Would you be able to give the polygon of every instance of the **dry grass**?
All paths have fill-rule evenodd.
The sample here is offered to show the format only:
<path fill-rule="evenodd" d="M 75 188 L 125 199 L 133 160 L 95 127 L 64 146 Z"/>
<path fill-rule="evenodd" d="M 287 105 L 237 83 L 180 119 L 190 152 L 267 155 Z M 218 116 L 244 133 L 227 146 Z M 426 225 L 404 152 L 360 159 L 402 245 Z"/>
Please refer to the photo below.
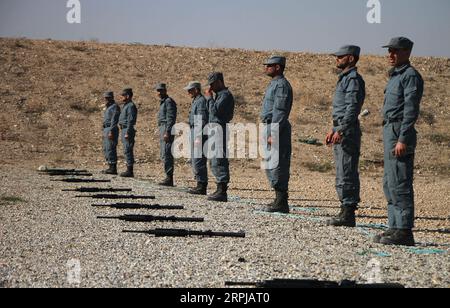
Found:
<path fill-rule="evenodd" d="M 101 93 L 110 89 L 117 93 L 126 87 L 133 87 L 139 111 L 136 156 L 138 160 L 158 162 L 156 126 L 156 115 L 158 108 L 158 100 L 152 88 L 158 82 L 168 82 L 169 94 L 177 101 L 179 108 L 179 121 L 187 121 L 191 100 L 183 88 L 191 80 L 205 81 L 207 75 L 212 71 L 224 71 L 226 83 L 237 99 L 235 122 L 254 122 L 258 119 L 264 92 L 269 82 L 261 65 L 272 53 L 233 49 L 181 48 L 170 46 L 147 46 L 140 44 L 101 44 L 91 41 L 82 42 L 42 41 L 0 39 L 0 70 L 3 74 L 0 93 L 6 93 L 2 98 L 2 104 L 8 112 L 8 117 L 2 117 L 3 125 L 21 139 L 9 141 L 2 138 L 2 142 L 12 142 L 14 146 L 0 146 L 2 160 L 15 164 L 42 159 L 30 148 L 45 148 L 48 153 L 45 159 L 52 161 L 61 153 L 75 161 L 102 161 L 100 138 L 102 115 L 100 105 L 102 100 Z M 291 118 L 293 125 L 293 141 L 305 136 L 322 140 L 331 125 L 331 103 L 337 79 L 333 58 L 327 55 L 285 52 L 288 62 L 286 75 L 293 87 L 295 100 Z M 418 166 L 425 171 L 434 168 L 448 175 L 448 169 L 442 168 L 447 162 L 446 158 L 450 156 L 450 148 L 442 146 L 446 141 L 450 116 L 448 77 L 450 73 L 450 60 L 435 58 L 414 58 L 413 63 L 427 81 L 422 107 L 422 116 L 417 126 L 420 136 L 431 136 L 420 139 L 417 157 Z M 363 153 L 382 153 L 381 126 L 381 112 L 383 101 L 383 91 L 387 81 L 386 73 L 389 69 L 385 57 L 362 57 L 359 65 L 361 73 L 366 80 L 367 98 L 364 108 L 371 110 L 371 115 L 362 121 L 364 133 Z M 325 147 L 312 147 L 294 142 L 293 171 L 306 167 L 315 170 L 328 170 L 330 166 L 315 166 L 317 161 L 332 160 L 332 152 Z M 27 98 L 20 107 L 20 98 Z M 41 128 L 46 128 L 44 135 Z"/>

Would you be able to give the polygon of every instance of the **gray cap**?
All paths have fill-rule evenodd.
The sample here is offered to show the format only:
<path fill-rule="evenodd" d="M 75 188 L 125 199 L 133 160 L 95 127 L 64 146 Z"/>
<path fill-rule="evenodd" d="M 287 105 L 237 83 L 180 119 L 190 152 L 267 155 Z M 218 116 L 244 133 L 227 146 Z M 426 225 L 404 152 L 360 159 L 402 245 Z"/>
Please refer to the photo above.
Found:
<path fill-rule="evenodd" d="M 360 56 L 361 49 L 359 46 L 351 45 L 346 45 L 342 47 L 332 55 L 339 57 L 342 56 L 350 55 L 358 57 Z"/>
<path fill-rule="evenodd" d="M 286 66 L 286 57 L 280 56 L 272 56 L 263 64 L 266 65 L 277 65 L 277 64 L 282 66 Z"/>
<path fill-rule="evenodd" d="M 123 96 L 133 96 L 133 92 L 132 88 L 127 88 L 123 90 L 121 94 Z"/>
<path fill-rule="evenodd" d="M 103 97 L 106 98 L 114 98 L 114 93 L 112 91 L 108 91 L 104 93 Z"/>
<path fill-rule="evenodd" d="M 209 86 L 215 82 L 219 80 L 222 80 L 220 81 L 224 82 L 224 78 L 223 73 L 219 72 L 214 72 L 209 74 L 208 79 L 207 86 Z"/>
<path fill-rule="evenodd" d="M 190 82 L 187 87 L 186 87 L 183 89 L 188 91 L 196 88 L 200 90 L 201 90 L 201 83 L 196 81 L 192 81 L 194 82 Z"/>
<path fill-rule="evenodd" d="M 167 85 L 164 83 L 160 83 L 155 86 L 155 90 L 159 91 L 163 90 L 167 90 Z"/>
<path fill-rule="evenodd" d="M 388 45 L 382 47 L 382 48 L 386 48 L 401 49 L 412 50 L 414 45 L 414 42 L 413 42 L 409 39 L 405 37 L 394 37 L 396 38 L 392 38 Z"/>

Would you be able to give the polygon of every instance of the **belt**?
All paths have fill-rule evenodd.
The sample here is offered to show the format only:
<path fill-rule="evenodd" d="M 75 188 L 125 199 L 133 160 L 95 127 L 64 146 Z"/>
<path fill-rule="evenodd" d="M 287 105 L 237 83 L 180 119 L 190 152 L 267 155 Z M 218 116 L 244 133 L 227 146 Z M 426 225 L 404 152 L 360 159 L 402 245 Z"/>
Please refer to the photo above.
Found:
<path fill-rule="evenodd" d="M 399 118 L 395 119 L 385 119 L 383 122 L 383 126 L 394 123 L 402 122 L 403 120 L 403 118 Z"/>

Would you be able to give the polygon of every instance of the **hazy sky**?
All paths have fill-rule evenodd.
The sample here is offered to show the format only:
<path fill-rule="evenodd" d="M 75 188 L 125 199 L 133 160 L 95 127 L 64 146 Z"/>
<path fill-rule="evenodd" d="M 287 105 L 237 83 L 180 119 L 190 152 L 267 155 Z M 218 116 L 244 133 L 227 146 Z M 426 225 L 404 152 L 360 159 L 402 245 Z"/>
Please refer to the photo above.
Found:
<path fill-rule="evenodd" d="M 103 42 L 139 42 L 147 44 L 165 44 L 200 47 L 226 47 L 265 50 L 309 51 L 322 53 L 334 51 L 341 45 L 349 43 L 361 45 L 364 53 L 383 54 L 384 50 L 379 48 L 393 36 L 407 36 L 416 42 L 415 54 L 423 56 L 439 56 L 450 57 L 450 0 L 380 0 L 382 8 L 381 24 L 369 24 L 365 18 L 370 9 L 366 7 L 368 0 L 190 0 L 81 0 L 81 24 L 67 24 L 66 15 L 69 10 L 66 6 L 68 0 L 0 0 L 0 37 L 11 37 L 48 38 L 70 40 L 82 40 L 97 39 Z"/>

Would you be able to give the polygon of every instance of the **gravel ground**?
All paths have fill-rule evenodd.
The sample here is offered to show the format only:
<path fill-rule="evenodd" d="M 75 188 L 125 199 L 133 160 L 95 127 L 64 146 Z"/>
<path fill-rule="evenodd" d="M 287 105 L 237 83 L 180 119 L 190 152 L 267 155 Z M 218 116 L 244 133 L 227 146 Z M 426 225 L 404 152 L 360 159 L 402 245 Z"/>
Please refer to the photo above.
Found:
<path fill-rule="evenodd" d="M 416 248 L 387 247 L 370 243 L 370 236 L 377 233 L 386 221 L 384 208 L 375 197 L 361 207 L 359 220 L 360 227 L 355 229 L 325 227 L 323 221 L 338 211 L 332 189 L 320 198 L 315 182 L 328 180 L 312 178 L 303 189 L 291 190 L 292 215 L 267 215 L 256 211 L 261 204 L 267 203 L 272 194 L 261 187 L 261 176 L 246 180 L 239 178 L 232 186 L 230 194 L 232 202 L 221 204 L 206 202 L 205 198 L 188 196 L 183 190 L 189 183 L 186 179 L 177 181 L 180 188 L 168 189 L 157 187 L 150 178 L 132 179 L 112 178 L 112 183 L 76 185 L 50 181 L 49 177 L 28 169 L 3 166 L 0 170 L 0 177 L 3 184 L 0 189 L 0 287 L 224 287 L 224 281 L 255 281 L 276 278 L 316 279 L 338 281 L 346 279 L 366 282 L 373 279 L 385 282 L 398 282 L 410 287 L 450 287 L 450 235 L 444 231 L 449 229 L 448 207 L 423 212 L 419 207 L 416 239 L 419 243 Z M 81 187 L 97 187 L 133 188 L 134 194 L 155 195 L 157 199 L 153 202 L 146 201 L 141 203 L 186 206 L 185 210 L 131 210 L 125 211 L 91 208 L 92 200 L 72 198 L 78 193 L 60 192 L 65 188 Z M 123 229 L 147 230 L 159 227 L 236 232 L 244 230 L 248 236 L 244 239 L 216 238 L 156 238 L 145 235 L 122 234 Z M 194 217 L 205 217 L 205 223 L 128 223 L 120 221 L 103 221 L 95 219 L 97 215 L 119 215 L 137 213 L 169 216 Z M 369 189 L 375 179 L 365 179 L 363 185 Z M 102 179 L 107 178 L 96 173 L 95 178 Z M 79 265 L 80 278 L 76 273 Z M 445 199 L 449 194 L 444 190 Z M 250 190 L 256 186 L 260 190 Z"/>

